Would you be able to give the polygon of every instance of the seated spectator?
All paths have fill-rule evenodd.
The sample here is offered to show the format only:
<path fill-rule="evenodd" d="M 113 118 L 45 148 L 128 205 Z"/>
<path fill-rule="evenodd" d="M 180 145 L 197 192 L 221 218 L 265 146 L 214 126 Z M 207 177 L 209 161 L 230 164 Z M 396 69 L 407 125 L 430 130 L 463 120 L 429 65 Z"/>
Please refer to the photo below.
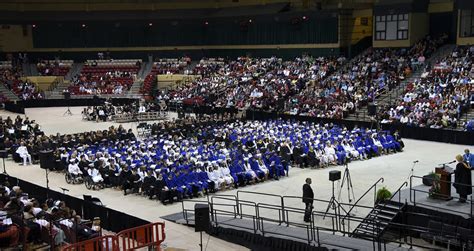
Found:
<path fill-rule="evenodd" d="M 23 160 L 23 165 L 26 166 L 27 164 L 30 165 L 32 164 L 31 155 L 29 153 L 27 148 L 23 142 L 22 142 L 18 148 L 17 148 L 16 152 Z"/>

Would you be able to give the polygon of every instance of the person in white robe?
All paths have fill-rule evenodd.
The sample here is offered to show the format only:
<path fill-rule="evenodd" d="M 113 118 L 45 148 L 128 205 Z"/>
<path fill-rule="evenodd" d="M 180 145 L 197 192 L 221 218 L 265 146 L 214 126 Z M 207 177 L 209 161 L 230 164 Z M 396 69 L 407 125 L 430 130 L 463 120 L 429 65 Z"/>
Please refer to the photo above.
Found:
<path fill-rule="evenodd" d="M 32 163 L 31 156 L 28 152 L 28 150 L 24 143 L 22 142 L 20 146 L 17 148 L 16 152 L 23 160 L 23 165 L 27 165 L 27 164 L 31 165 Z"/>
<path fill-rule="evenodd" d="M 89 176 L 91 177 L 93 182 L 96 183 L 103 182 L 104 180 L 98 169 L 94 167 L 90 168 L 89 167 L 88 172 Z"/>

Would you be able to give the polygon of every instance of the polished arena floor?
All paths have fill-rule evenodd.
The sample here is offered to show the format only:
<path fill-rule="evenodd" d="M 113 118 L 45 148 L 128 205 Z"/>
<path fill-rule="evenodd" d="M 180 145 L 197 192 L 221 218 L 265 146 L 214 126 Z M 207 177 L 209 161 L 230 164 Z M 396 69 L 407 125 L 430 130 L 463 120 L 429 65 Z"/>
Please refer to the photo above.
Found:
<path fill-rule="evenodd" d="M 349 164 L 350 172 L 354 189 L 355 197 L 359 198 L 371 185 L 381 177 L 385 179 L 383 185 L 390 190 L 395 190 L 409 177 L 413 161 L 420 160 L 414 169 L 414 174 L 422 176 L 433 170 L 438 164 L 454 160 L 455 155 L 463 153 L 464 149 L 473 147 L 458 145 L 406 139 L 404 152 L 384 156 L 364 161 L 356 161 Z M 64 180 L 64 175 L 60 173 L 50 173 L 50 188 L 57 191 L 61 191 L 60 186 L 69 189 L 69 195 L 81 198 L 84 193 L 100 198 L 107 207 L 122 211 L 150 221 L 164 221 L 159 217 L 174 213 L 181 212 L 181 202 L 165 206 L 155 200 L 151 201 L 144 197 L 133 195 L 123 196 L 122 192 L 111 189 L 96 191 L 88 191 L 84 185 L 68 185 Z M 292 196 L 301 196 L 301 188 L 306 177 L 311 177 L 313 181 L 313 189 L 317 198 L 328 200 L 331 196 L 331 183 L 328 179 L 328 171 L 337 169 L 344 171 L 344 167 L 339 166 L 323 169 L 311 170 L 294 168 L 290 170 L 290 175 L 277 181 L 270 181 L 242 188 L 242 190 L 269 193 Z M 98 123 L 81 120 L 81 113 L 82 107 L 71 107 L 72 116 L 63 116 L 67 108 L 30 108 L 26 110 L 26 116 L 40 124 L 45 134 L 66 133 L 74 133 L 101 129 L 103 130 L 116 123 L 108 122 Z M 199 233 L 195 233 L 194 229 L 167 221 L 165 246 L 187 250 L 199 250 Z M 36 165 L 26 167 L 18 165 L 11 161 L 7 161 L 7 171 L 10 175 L 45 187 L 45 171 Z M 207 246 L 207 250 L 247 250 L 246 248 L 211 237 L 210 237 Z M 261 202 L 272 202 L 270 198 L 254 195 L 246 195 L 245 199 Z M 373 196 L 366 196 L 360 203 L 368 205 L 373 204 Z M 136 132 L 137 123 L 124 123 L 123 125 L 126 129 L 131 128 Z M 289 203 L 296 207 L 303 208 L 303 203 L 297 199 Z M 341 200 L 347 203 L 347 190 L 342 190 Z M 4 111 L 0 111 L 1 117 L 17 115 Z M 222 194 L 236 194 L 236 189 L 222 192 Z M 327 205 L 316 205 L 316 209 L 324 209 Z M 205 234 L 204 240 L 205 246 L 209 236 Z M 415 185 L 421 184 L 421 180 L 416 180 Z M 366 212 L 355 212 L 362 215 Z M 326 222 L 318 222 L 322 224 L 329 224 Z M 340 192 L 336 188 L 336 195 Z M 176 115 L 171 113 L 170 117 Z M 337 188 L 340 183 L 336 183 Z"/>

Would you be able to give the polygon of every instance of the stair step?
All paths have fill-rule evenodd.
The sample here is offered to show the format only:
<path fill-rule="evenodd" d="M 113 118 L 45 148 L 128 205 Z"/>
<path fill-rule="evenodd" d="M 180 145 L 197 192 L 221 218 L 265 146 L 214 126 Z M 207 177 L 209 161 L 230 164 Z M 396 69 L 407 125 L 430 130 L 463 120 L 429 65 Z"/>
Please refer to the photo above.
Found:
<path fill-rule="evenodd" d="M 397 215 L 398 213 L 398 211 L 385 210 L 381 209 L 382 210 L 378 210 L 377 209 L 378 215 L 382 214 L 386 216 L 390 216 L 393 217 Z"/>

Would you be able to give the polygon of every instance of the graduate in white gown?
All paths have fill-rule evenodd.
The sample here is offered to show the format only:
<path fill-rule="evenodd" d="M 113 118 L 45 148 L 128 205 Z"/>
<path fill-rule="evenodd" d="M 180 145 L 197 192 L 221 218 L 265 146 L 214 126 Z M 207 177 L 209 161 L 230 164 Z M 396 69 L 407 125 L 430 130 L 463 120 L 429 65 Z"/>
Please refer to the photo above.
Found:
<path fill-rule="evenodd" d="M 261 154 L 257 154 L 257 160 L 258 168 L 265 173 L 265 179 L 268 179 L 269 171 L 269 170 L 263 161 L 261 157 Z"/>
<path fill-rule="evenodd" d="M 325 145 L 324 152 L 325 152 L 325 156 L 328 158 L 328 162 L 335 165 L 337 164 L 336 160 L 337 160 L 336 152 L 334 148 L 331 144 L 330 141 L 327 141 Z"/>
<path fill-rule="evenodd" d="M 223 177 L 227 186 L 228 187 L 232 186 L 232 185 L 234 182 L 234 180 L 232 176 L 231 175 L 230 169 L 227 167 L 225 162 L 221 160 L 218 162 L 220 163 L 220 167 L 219 169 L 221 173 L 221 177 Z"/>
<path fill-rule="evenodd" d="M 344 149 L 349 156 L 347 156 L 351 159 L 355 159 L 359 158 L 362 159 L 362 157 L 358 151 L 352 146 L 354 145 L 349 144 L 345 139 L 342 143 L 342 145 Z"/>
<path fill-rule="evenodd" d="M 329 160 L 327 156 L 325 154 L 324 150 L 319 147 L 316 145 L 314 145 L 315 153 L 317 158 L 320 159 L 320 167 L 323 168 L 328 166 L 329 164 Z"/>
<path fill-rule="evenodd" d="M 218 165 L 215 162 L 213 165 L 213 172 L 214 182 L 215 182 L 218 189 L 220 189 L 224 188 L 226 184 L 226 179 L 225 181 L 224 177 L 219 169 Z"/>
<path fill-rule="evenodd" d="M 94 167 L 90 168 L 89 167 L 88 172 L 89 176 L 91 177 L 93 182 L 96 183 L 103 182 L 104 179 L 103 178 L 98 169 Z"/>
<path fill-rule="evenodd" d="M 27 165 L 27 164 L 31 165 L 32 163 L 31 156 L 28 152 L 28 150 L 24 143 L 22 141 L 20 145 L 17 149 L 16 152 L 23 160 L 23 165 Z"/>

